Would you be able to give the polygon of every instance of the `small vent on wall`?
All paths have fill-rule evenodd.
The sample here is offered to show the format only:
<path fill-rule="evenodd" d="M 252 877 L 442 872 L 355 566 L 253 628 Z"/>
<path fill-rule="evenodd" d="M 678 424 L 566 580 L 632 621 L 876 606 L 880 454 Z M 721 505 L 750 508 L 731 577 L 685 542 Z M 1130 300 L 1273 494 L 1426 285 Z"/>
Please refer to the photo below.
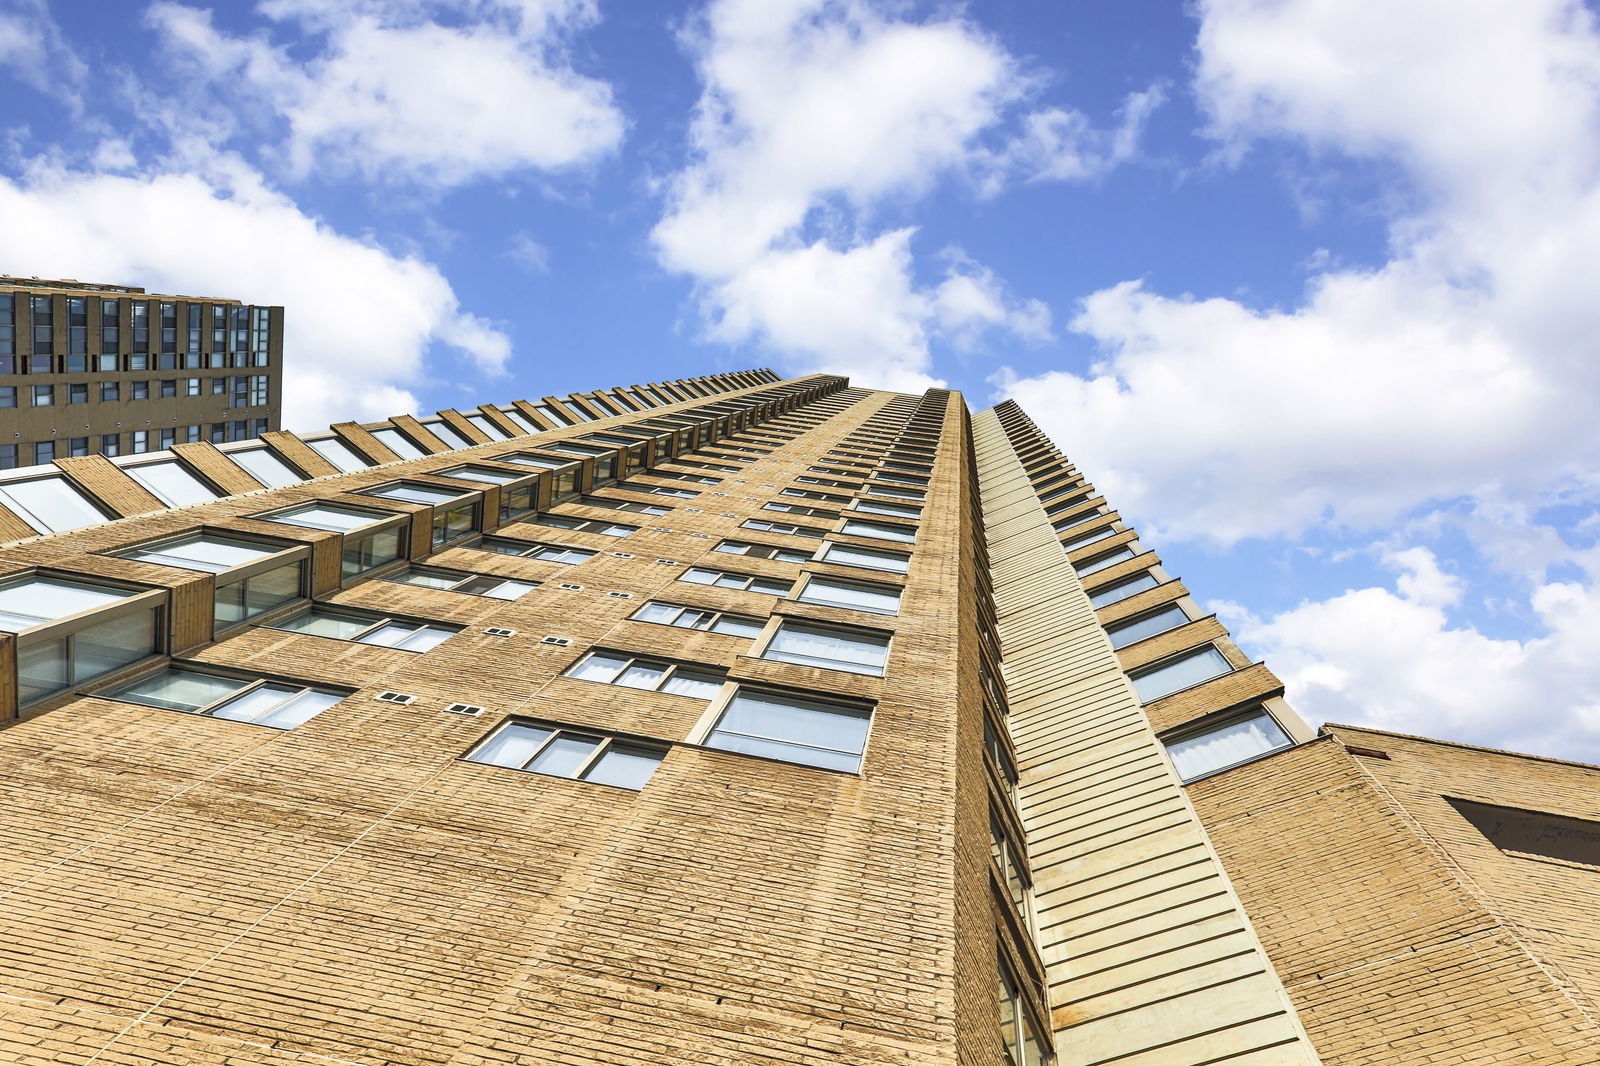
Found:
<path fill-rule="evenodd" d="M 728 512 L 721 512 L 718 516 L 729 518 L 737 517 L 736 513 Z"/>
<path fill-rule="evenodd" d="M 611 552 L 610 554 L 615 557 L 628 559 L 635 558 L 634 553 L 618 552 Z"/>
<path fill-rule="evenodd" d="M 688 507 L 684 509 L 686 513 L 703 513 L 703 509 L 699 508 Z"/>
<path fill-rule="evenodd" d="M 722 492 L 713 492 L 712 495 L 720 497 L 726 497 L 730 494 Z"/>
<path fill-rule="evenodd" d="M 491 626 L 484 629 L 485 634 L 503 637 L 511 637 L 516 635 L 517 630 L 508 628 Z"/>
<path fill-rule="evenodd" d="M 565 647 L 571 645 L 571 639 L 552 636 L 545 636 L 541 638 L 540 643 Z"/>
<path fill-rule="evenodd" d="M 406 694 L 394 691 L 384 691 L 373 697 L 377 701 L 403 705 L 412 704 L 416 698 L 413 694 Z"/>
<path fill-rule="evenodd" d="M 609 597 L 629 599 L 634 598 L 634 594 L 625 592 L 610 591 L 605 594 Z"/>
<path fill-rule="evenodd" d="M 447 713 L 473 717 L 481 716 L 486 709 L 482 706 L 463 703 L 450 703 L 442 709 Z"/>
<path fill-rule="evenodd" d="M 558 583 L 557 587 L 562 589 L 569 590 L 580 591 L 584 589 L 584 586 L 580 584 L 563 582 L 564 583 Z"/>
<path fill-rule="evenodd" d="M 669 565 L 679 565 L 676 560 L 657 558 L 659 559 L 654 560 L 656 564 Z"/>
<path fill-rule="evenodd" d="M 673 530 L 667 527 L 649 527 L 654 531 L 669 533 L 673 532 Z"/>

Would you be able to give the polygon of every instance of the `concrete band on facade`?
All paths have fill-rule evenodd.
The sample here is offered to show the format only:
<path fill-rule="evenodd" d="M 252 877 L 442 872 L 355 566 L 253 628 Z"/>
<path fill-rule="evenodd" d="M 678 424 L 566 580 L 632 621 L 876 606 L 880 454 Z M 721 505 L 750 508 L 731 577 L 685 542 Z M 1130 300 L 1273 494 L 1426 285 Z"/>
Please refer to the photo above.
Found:
<path fill-rule="evenodd" d="M 1340 726 L 1306 729 L 1266 666 L 1251 661 L 1014 403 L 971 416 L 957 392 L 907 395 L 853 388 L 843 377 L 746 371 L 264 437 L 260 445 L 302 478 L 267 487 L 225 448 L 178 447 L 171 458 L 222 495 L 169 507 L 109 459 L 83 456 L 25 476 L 63 478 L 106 519 L 42 535 L 16 513 L 0 512 L 0 593 L 45 579 L 124 591 L 116 618 L 157 618 L 160 637 L 147 656 L 39 696 L 38 649 L 92 630 L 99 609 L 0 632 L 0 782 L 9 812 L 0 833 L 0 1060 L 17 1063 L 683 1066 L 887 1064 L 1136 1066 L 1592 1063 L 1600 963 L 1590 906 L 1600 862 L 1598 769 Z M 140 697 L 173 666 L 264 697 L 317 705 L 288 729 L 223 717 L 235 696 L 194 704 Z M 1181 745 L 1244 720 L 1270 723 L 1284 741 L 1233 763 L 1180 772 Z M 194 534 L 273 549 L 264 559 L 208 572 L 158 560 Z M 244 618 L 223 609 L 239 582 L 292 569 L 297 582 Z M 271 520 L 305 506 L 378 516 L 345 532 Z M 1149 682 L 1200 650 L 1217 666 L 1174 688 Z M 588 777 L 610 752 L 634 759 L 628 786 Z M 492 751 L 511 735 L 541 754 L 514 767 Z M 424 651 L 367 639 L 392 629 L 436 641 Z M 539 763 L 559 740 L 587 752 L 578 763 Z"/>

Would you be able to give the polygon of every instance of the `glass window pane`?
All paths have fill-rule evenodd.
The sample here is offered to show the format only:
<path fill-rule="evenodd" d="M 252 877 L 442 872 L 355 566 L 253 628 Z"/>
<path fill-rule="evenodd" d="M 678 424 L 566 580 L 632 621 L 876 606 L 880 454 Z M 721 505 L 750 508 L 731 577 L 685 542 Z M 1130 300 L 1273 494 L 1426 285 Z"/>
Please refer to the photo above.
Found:
<path fill-rule="evenodd" d="M 375 619 L 318 608 L 274 624 L 271 628 L 337 639 L 348 640 L 374 624 Z"/>
<path fill-rule="evenodd" d="M 519 723 L 509 723 L 467 757 L 472 761 L 520 769 L 553 734 L 552 730 Z"/>
<path fill-rule="evenodd" d="M 720 576 L 718 572 L 697 568 L 691 568 L 681 575 L 680 580 L 702 584 L 715 584 Z"/>
<path fill-rule="evenodd" d="M 370 525 L 383 519 L 385 515 L 321 503 L 302 506 L 276 514 L 254 516 L 266 521 L 338 532 L 345 532 Z"/>
<path fill-rule="evenodd" d="M 495 484 L 506 484 L 530 475 L 523 473 L 507 472 L 481 467 L 464 466 L 438 472 L 443 476 Z"/>
<path fill-rule="evenodd" d="M 844 545 L 829 544 L 823 561 L 840 564 L 903 573 L 909 570 L 909 558 L 900 553 L 884 552 Z"/>
<path fill-rule="evenodd" d="M 537 583 L 532 583 L 509 580 L 502 580 L 478 594 L 492 598 L 507 600 L 514 600 L 538 587 Z"/>
<path fill-rule="evenodd" d="M 342 559 L 341 572 L 347 579 L 399 559 L 403 553 L 408 530 L 402 525 L 375 532 L 353 540 L 347 539 Z"/>
<path fill-rule="evenodd" d="M 729 704 L 706 743 L 711 746 L 825 767 L 849 770 L 858 769 L 870 722 L 870 711 L 813 702 L 771 694 L 740 692 Z"/>
<path fill-rule="evenodd" d="M 679 668 L 662 688 L 662 691 L 707 700 L 714 698 L 721 688 L 723 681 L 723 676 L 713 673 Z"/>
<path fill-rule="evenodd" d="M 343 699 L 341 695 L 307 690 L 292 698 L 268 713 L 256 719 L 254 724 L 280 729 L 291 729 L 305 722 Z"/>
<path fill-rule="evenodd" d="M 1222 768 L 1246 761 L 1290 744 L 1290 738 L 1266 711 L 1258 710 L 1242 718 L 1236 718 L 1199 733 L 1168 743 L 1167 749 L 1181 778 L 1186 781 Z"/>
<path fill-rule="evenodd" d="M 785 621 L 763 654 L 764 658 L 881 675 L 887 655 L 888 638 L 878 635 L 850 633 L 834 629 Z"/>
<path fill-rule="evenodd" d="M 379 497 L 431 505 L 458 499 L 464 493 L 456 491 L 405 484 L 400 484 L 365 490 L 364 494 Z"/>
<path fill-rule="evenodd" d="M 24 704 L 66 687 L 68 683 L 66 640 L 62 638 L 25 645 L 18 648 L 16 654 L 17 664 L 18 702 Z"/>
<path fill-rule="evenodd" d="M 412 442 L 397 430 L 390 428 L 382 428 L 371 431 L 371 435 L 402 459 L 418 458 L 429 454 Z"/>
<path fill-rule="evenodd" d="M 326 438 L 317 440 L 310 440 L 306 442 L 311 448 L 342 472 L 348 472 L 366 468 L 370 464 L 342 441 L 336 438 Z"/>
<path fill-rule="evenodd" d="M 107 517 L 91 504 L 81 492 L 60 477 L 46 477 L 0 484 L 0 500 L 37 531 L 43 533 L 67 531 L 104 522 Z"/>
<path fill-rule="evenodd" d="M 787 582 L 771 579 L 755 579 L 750 583 L 749 590 L 753 592 L 778 596 L 785 596 L 792 586 Z"/>
<path fill-rule="evenodd" d="M 1148 589 L 1156 587 L 1159 583 L 1153 575 L 1147 572 L 1118 582 L 1096 592 L 1090 596 L 1091 607 L 1099 608 L 1121 601 Z"/>
<path fill-rule="evenodd" d="M 128 591 L 50 577 L 33 577 L 0 588 L 0 630 L 14 632 L 39 623 L 122 601 L 136 594 Z"/>
<path fill-rule="evenodd" d="M 264 683 L 218 706 L 210 712 L 210 716 L 236 721 L 250 721 L 275 708 L 289 698 L 301 691 L 301 687 L 276 683 Z"/>
<path fill-rule="evenodd" d="M 1125 547 L 1111 553 L 1077 564 L 1074 569 L 1080 577 L 1089 575 L 1112 566 L 1122 561 L 1133 558 L 1136 553 L 1131 547 Z"/>
<path fill-rule="evenodd" d="M 569 670 L 567 676 L 580 679 L 610 683 L 630 661 L 627 657 L 610 655 L 603 653 L 591 653 Z"/>
<path fill-rule="evenodd" d="M 1230 672 L 1232 668 L 1220 651 L 1209 645 L 1132 678 L 1134 687 L 1142 703 L 1148 703 L 1167 695 Z"/>
<path fill-rule="evenodd" d="M 122 687 L 109 694 L 110 698 L 152 706 L 183 711 L 191 711 L 220 699 L 247 686 L 250 682 L 177 668 L 169 669 Z"/>
<path fill-rule="evenodd" d="M 125 666 L 153 654 L 158 650 L 157 611 L 153 609 L 90 626 L 73 634 L 73 681 L 83 682 Z"/>
<path fill-rule="evenodd" d="M 264 447 L 258 447 L 225 453 L 235 462 L 268 487 L 276 487 L 306 480 L 294 471 L 284 462 Z"/>
<path fill-rule="evenodd" d="M 655 689 L 666 672 L 666 667 L 661 665 L 634 662 L 615 679 L 614 683 L 626 687 L 650 690 Z"/>
<path fill-rule="evenodd" d="M 206 485 L 176 462 L 164 462 L 124 467 L 123 470 L 141 484 L 162 502 L 173 507 L 206 502 L 217 498 L 220 494 Z"/>
<path fill-rule="evenodd" d="M 461 575 L 441 573 L 414 569 L 386 578 L 390 581 L 421 587 L 446 590 L 455 588 L 463 579 Z"/>
<path fill-rule="evenodd" d="M 632 617 L 633 619 L 657 623 L 670 624 L 683 609 L 674 605 L 652 602 L 641 607 Z"/>
<path fill-rule="evenodd" d="M 600 743 L 599 738 L 563 733 L 552 741 L 527 765 L 526 769 L 557 776 L 572 777 Z"/>
<path fill-rule="evenodd" d="M 797 598 L 803 601 L 888 614 L 897 614 L 901 597 L 899 590 L 883 587 L 862 585 L 830 578 L 812 577 Z"/>
<path fill-rule="evenodd" d="M 617 744 L 613 744 L 583 776 L 583 780 L 636 790 L 642 789 L 662 760 L 664 753 L 655 750 Z"/>
<path fill-rule="evenodd" d="M 510 435 L 502 430 L 496 425 L 490 422 L 488 418 L 482 414 L 466 415 L 468 421 L 483 432 L 492 440 L 496 441 L 509 439 Z"/>
<path fill-rule="evenodd" d="M 297 561 L 250 576 L 243 583 L 243 617 L 248 618 L 254 617 L 288 603 L 300 597 L 302 588 L 302 562 Z"/>
<path fill-rule="evenodd" d="M 120 554 L 125 558 L 136 559 L 209 572 L 216 572 L 267 557 L 285 549 L 279 547 L 203 534 L 199 534 L 163 544 L 134 549 Z"/>
<path fill-rule="evenodd" d="M 881 523 L 857 520 L 846 520 L 841 528 L 841 533 L 871 538 L 908 543 L 915 540 L 915 530 Z"/>
<path fill-rule="evenodd" d="M 754 637 L 759 635 L 763 628 L 763 623 L 755 619 L 749 619 L 733 616 L 722 616 L 711 627 L 711 631 L 719 634 L 746 637 Z"/>
<path fill-rule="evenodd" d="M 1186 624 L 1190 620 L 1182 608 L 1174 604 L 1156 611 L 1107 628 L 1113 648 L 1120 649 L 1140 641 Z"/>

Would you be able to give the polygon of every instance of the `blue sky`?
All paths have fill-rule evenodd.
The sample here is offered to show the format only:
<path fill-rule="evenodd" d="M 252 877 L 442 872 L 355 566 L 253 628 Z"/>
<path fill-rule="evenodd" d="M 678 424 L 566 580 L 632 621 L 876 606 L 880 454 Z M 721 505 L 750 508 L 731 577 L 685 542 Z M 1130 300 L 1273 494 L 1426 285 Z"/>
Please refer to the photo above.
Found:
<path fill-rule="evenodd" d="M 1591 10 L 1571 0 L 1202 0 L 1193 4 L 803 0 L 613 3 L 602 0 L 263 0 L 253 3 L 0 1 L 0 272 L 109 281 L 287 305 L 288 419 L 298 427 L 766 364 L 788 374 L 830 369 L 882 388 L 959 387 L 975 408 L 1016 396 L 1253 653 L 1275 667 L 1304 715 L 1574 758 L 1600 760 L 1600 553 L 1596 553 L 1600 305 L 1600 44 Z"/>

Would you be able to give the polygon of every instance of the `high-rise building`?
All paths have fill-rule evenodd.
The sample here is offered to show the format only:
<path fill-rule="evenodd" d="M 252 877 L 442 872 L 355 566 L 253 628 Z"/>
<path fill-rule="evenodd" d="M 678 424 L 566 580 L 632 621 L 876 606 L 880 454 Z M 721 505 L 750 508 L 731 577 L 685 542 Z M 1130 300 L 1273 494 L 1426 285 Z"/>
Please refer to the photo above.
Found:
<path fill-rule="evenodd" d="M 98 455 L 113 457 L 163 450 L 184 442 L 222 443 L 252 439 L 279 427 L 283 307 L 251 306 L 237 300 L 148 294 L 142 288 L 0 275 L 0 469 L 46 464 L 59 458 Z"/>
<path fill-rule="evenodd" d="M 959 394 L 869 392 L 828 374 L 789 380 L 754 370 L 263 438 L 243 448 L 195 442 L 149 458 L 164 474 L 88 456 L 0 478 L 0 760 L 7 811 L 0 832 L 0 1061 L 21 1063 L 376 1064 L 1143 1066 L 1592 1064 L 1600 1038 L 1600 944 L 1592 905 L 1600 863 L 1600 769 L 1336 725 L 1308 730 L 1265 665 L 1251 662 L 1015 404 L 970 414 Z M 208 490 L 167 507 L 150 479 Z"/>

